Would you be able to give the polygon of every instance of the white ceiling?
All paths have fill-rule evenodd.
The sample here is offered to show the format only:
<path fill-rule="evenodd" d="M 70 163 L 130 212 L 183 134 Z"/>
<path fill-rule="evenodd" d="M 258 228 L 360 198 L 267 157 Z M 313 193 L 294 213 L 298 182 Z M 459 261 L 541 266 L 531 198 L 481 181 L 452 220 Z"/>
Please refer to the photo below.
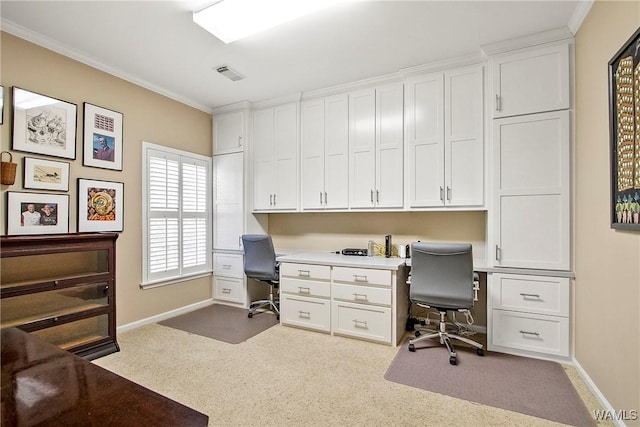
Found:
<path fill-rule="evenodd" d="M 210 4 L 216 0 L 158 1 L 19 1 L 1 0 L 0 7 L 3 30 L 205 111 L 221 106 L 242 101 L 255 102 L 328 87 L 396 72 L 402 69 L 468 55 L 480 55 L 481 46 L 527 35 L 567 27 L 572 31 L 592 2 L 563 0 L 505 1 L 358 1 L 332 7 L 265 32 L 226 45 L 192 21 L 192 12 Z M 244 80 L 232 82 L 214 70 L 224 63 L 245 76 Z"/>

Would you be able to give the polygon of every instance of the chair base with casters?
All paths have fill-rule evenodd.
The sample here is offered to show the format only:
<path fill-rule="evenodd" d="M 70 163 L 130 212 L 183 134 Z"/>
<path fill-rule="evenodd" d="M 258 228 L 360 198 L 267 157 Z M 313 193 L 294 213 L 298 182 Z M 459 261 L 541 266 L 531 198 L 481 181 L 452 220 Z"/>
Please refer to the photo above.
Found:
<path fill-rule="evenodd" d="M 269 298 L 255 301 L 251 302 L 249 308 L 248 317 L 251 318 L 253 317 L 255 313 L 259 313 L 261 309 L 266 309 L 275 313 L 278 320 L 280 319 L 279 303 L 279 299 L 275 295 L 278 289 L 277 284 L 271 284 L 270 289 Z"/>
<path fill-rule="evenodd" d="M 451 340 L 453 339 L 461 341 L 470 345 L 476 348 L 476 353 L 480 356 L 484 356 L 484 352 L 483 345 L 475 341 L 446 331 L 446 320 L 447 310 L 438 309 L 440 315 L 439 326 L 439 330 L 425 330 L 426 335 L 422 335 L 421 331 L 416 331 L 415 336 L 417 337 L 410 340 L 408 348 L 412 353 L 416 351 L 415 343 L 426 340 L 438 337 L 441 344 L 447 347 L 449 354 L 449 361 L 451 365 L 457 365 L 457 354 Z"/>

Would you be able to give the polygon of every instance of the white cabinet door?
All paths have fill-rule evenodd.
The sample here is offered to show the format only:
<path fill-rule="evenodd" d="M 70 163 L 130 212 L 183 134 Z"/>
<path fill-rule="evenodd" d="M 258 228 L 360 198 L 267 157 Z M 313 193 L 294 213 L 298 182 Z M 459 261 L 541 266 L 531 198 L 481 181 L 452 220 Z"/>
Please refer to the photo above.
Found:
<path fill-rule="evenodd" d="M 259 110 L 253 112 L 253 141 L 252 139 L 254 170 L 254 184 L 253 191 L 254 201 L 253 210 L 268 210 L 272 208 L 273 202 L 274 162 L 274 132 L 273 109 L 265 109 Z"/>
<path fill-rule="evenodd" d="M 213 156 L 213 196 L 214 200 L 213 211 L 213 224 L 214 228 L 213 243 L 215 249 L 240 250 L 241 246 L 240 237 L 243 233 L 244 227 L 244 157 L 243 152 Z"/>
<path fill-rule="evenodd" d="M 324 99 L 303 101 L 301 111 L 301 201 L 302 209 L 320 209 L 324 207 L 324 198 L 325 188 L 324 184 L 325 166 L 325 103 Z"/>
<path fill-rule="evenodd" d="M 376 136 L 376 174 L 375 201 L 377 207 L 392 208 L 401 208 L 403 204 L 403 147 L 404 143 L 403 134 L 404 121 L 403 116 L 403 105 L 404 101 L 403 84 L 399 83 L 376 88 Z"/>
<path fill-rule="evenodd" d="M 326 209 L 346 209 L 349 205 L 349 122 L 349 107 L 347 94 L 333 96 L 325 99 L 324 130 L 325 143 L 324 154 L 324 170 L 325 194 L 324 203 Z"/>
<path fill-rule="evenodd" d="M 493 158 L 496 169 L 494 176 L 494 195 L 495 265 L 506 267 L 535 268 L 558 270 L 568 270 L 570 266 L 569 254 L 570 236 L 570 186 L 570 154 L 569 111 L 554 112 L 494 120 L 494 137 Z"/>
<path fill-rule="evenodd" d="M 298 152 L 299 140 L 298 117 L 298 103 L 294 102 L 274 108 L 275 167 L 275 173 L 276 179 L 274 191 L 273 207 L 278 210 L 296 210 L 298 203 Z"/>
<path fill-rule="evenodd" d="M 235 112 L 223 113 L 213 117 L 213 155 L 237 152 L 243 150 L 244 139 L 245 111 L 233 111 Z"/>
<path fill-rule="evenodd" d="M 376 133 L 375 119 L 376 95 L 375 88 L 352 92 L 349 96 L 349 199 L 351 208 L 371 208 L 375 206 L 374 197 L 376 178 L 376 168 L 375 155 Z"/>
<path fill-rule="evenodd" d="M 481 65 L 445 73 L 445 94 L 444 98 L 445 112 L 445 124 L 444 181 L 445 185 L 444 202 L 446 206 L 479 206 L 484 204 L 484 169 L 483 78 Z"/>
<path fill-rule="evenodd" d="M 539 48 L 496 56 L 490 59 L 493 77 L 493 96 L 494 108 L 493 117 L 496 118 L 570 108 L 570 100 L 569 45 L 564 44 L 551 47 Z"/>
<path fill-rule="evenodd" d="M 444 167 L 444 107 L 443 103 L 444 91 L 444 80 L 442 72 L 411 78 L 405 84 L 406 137 L 408 150 L 406 166 L 408 170 L 408 199 L 410 207 L 442 206 Z"/>

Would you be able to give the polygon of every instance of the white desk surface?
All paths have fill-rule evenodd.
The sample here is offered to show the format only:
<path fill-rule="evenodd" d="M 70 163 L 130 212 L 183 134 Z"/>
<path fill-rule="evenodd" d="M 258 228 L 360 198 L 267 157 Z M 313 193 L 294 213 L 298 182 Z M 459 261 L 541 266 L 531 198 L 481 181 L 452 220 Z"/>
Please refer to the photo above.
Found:
<path fill-rule="evenodd" d="M 387 258 L 379 256 L 368 257 L 364 256 L 348 256 L 331 252 L 316 251 L 312 252 L 293 252 L 279 256 L 275 259 L 280 262 L 309 264 L 339 266 L 344 267 L 367 268 L 389 270 L 397 270 L 405 265 L 405 259 L 397 258 Z"/>

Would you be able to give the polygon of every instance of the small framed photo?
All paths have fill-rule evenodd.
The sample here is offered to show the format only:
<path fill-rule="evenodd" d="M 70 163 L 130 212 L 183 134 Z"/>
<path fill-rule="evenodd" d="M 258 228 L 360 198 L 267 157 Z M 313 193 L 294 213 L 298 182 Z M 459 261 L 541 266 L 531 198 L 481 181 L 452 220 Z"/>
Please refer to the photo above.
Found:
<path fill-rule="evenodd" d="M 12 235 L 41 234 L 51 234 L 68 233 L 69 229 L 69 195 L 19 192 L 8 192 L 8 200 L 7 204 L 8 214 L 7 234 Z"/>
<path fill-rule="evenodd" d="M 12 147 L 14 150 L 71 159 L 76 159 L 76 139 L 77 105 L 15 87 L 13 87 L 13 143 Z"/>
<path fill-rule="evenodd" d="M 24 157 L 24 188 L 63 191 L 69 191 L 69 172 L 70 164 L 66 162 L 62 162 L 28 157 Z"/>
<path fill-rule="evenodd" d="M 4 86 L 0 85 L 0 125 L 4 124 Z"/>
<path fill-rule="evenodd" d="M 84 140 L 83 163 L 86 166 L 117 170 L 122 171 L 123 123 L 123 114 L 97 106 L 88 103 L 84 103 Z"/>
<path fill-rule="evenodd" d="M 78 232 L 99 232 L 112 231 L 119 232 L 123 231 L 123 216 L 124 212 L 123 205 L 124 197 L 123 190 L 124 184 L 120 182 L 113 182 L 78 178 Z"/>

